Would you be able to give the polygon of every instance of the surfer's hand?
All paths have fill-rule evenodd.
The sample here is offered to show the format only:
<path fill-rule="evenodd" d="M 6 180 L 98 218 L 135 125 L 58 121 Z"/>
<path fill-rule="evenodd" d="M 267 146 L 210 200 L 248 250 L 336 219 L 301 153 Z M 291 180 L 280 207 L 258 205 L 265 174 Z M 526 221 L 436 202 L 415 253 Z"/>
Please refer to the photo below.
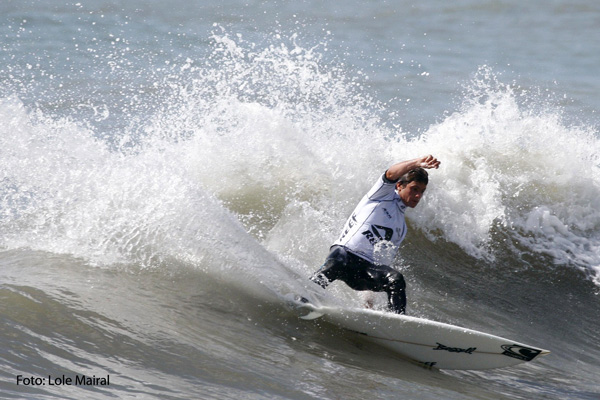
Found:
<path fill-rule="evenodd" d="M 405 161 L 400 162 L 395 164 L 388 168 L 385 174 L 387 179 L 394 182 L 399 180 L 403 175 L 407 173 L 411 170 L 419 167 L 427 169 L 438 168 L 441 162 L 431 155 L 427 155 L 422 157 Z"/>
<path fill-rule="evenodd" d="M 441 162 L 431 155 L 428 155 L 418 159 L 418 166 L 427 169 L 433 169 L 433 168 L 437 169 L 439 166 Z"/>

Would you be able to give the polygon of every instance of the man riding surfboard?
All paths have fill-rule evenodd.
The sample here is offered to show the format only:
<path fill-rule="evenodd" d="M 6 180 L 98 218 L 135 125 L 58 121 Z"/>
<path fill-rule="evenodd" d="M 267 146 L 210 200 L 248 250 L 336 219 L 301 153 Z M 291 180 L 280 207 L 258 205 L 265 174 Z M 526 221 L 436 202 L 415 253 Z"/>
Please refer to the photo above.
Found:
<path fill-rule="evenodd" d="M 427 187 L 428 181 L 427 169 L 439 168 L 440 162 L 430 154 L 416 159 L 400 162 L 391 166 L 380 176 L 375 184 L 360 201 L 346 223 L 340 236 L 334 243 L 324 264 L 310 279 L 324 288 L 331 282 L 339 279 L 355 290 L 368 290 L 387 293 L 390 310 L 403 315 L 406 309 L 405 281 L 402 274 L 390 266 L 407 231 L 404 215 L 406 208 L 414 208 L 420 201 Z"/>

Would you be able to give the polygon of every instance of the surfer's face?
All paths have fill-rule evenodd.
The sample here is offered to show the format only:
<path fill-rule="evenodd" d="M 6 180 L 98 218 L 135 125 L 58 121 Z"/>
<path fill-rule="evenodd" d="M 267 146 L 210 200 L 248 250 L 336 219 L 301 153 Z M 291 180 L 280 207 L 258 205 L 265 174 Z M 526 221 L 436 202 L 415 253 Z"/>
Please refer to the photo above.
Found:
<path fill-rule="evenodd" d="M 399 196 L 407 207 L 414 208 L 418 204 L 422 197 L 426 189 L 427 185 L 420 182 L 414 181 L 404 185 L 398 184 L 397 188 Z"/>

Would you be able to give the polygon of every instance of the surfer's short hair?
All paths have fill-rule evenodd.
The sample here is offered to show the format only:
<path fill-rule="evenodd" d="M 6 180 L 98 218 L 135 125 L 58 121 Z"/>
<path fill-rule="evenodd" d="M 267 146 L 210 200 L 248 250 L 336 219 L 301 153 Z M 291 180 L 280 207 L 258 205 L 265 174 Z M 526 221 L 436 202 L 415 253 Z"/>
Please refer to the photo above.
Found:
<path fill-rule="evenodd" d="M 398 183 L 404 186 L 414 181 L 428 185 L 428 174 L 426 170 L 420 167 L 411 170 L 405 174 L 399 179 Z"/>

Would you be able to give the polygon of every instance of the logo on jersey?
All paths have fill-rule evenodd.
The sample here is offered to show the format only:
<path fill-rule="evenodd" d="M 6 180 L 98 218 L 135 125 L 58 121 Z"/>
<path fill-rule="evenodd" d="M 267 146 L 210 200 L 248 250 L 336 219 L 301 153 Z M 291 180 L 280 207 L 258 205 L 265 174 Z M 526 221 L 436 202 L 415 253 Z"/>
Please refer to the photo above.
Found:
<path fill-rule="evenodd" d="M 385 207 L 382 207 L 382 210 L 389 219 L 390 219 L 394 218 L 392 216 L 389 212 Z"/>
<path fill-rule="evenodd" d="M 367 239 L 373 245 L 382 240 L 389 241 L 392 239 L 394 232 L 392 228 L 382 226 L 378 225 L 371 225 L 371 229 L 363 232 L 362 233 Z"/>
<path fill-rule="evenodd" d="M 356 215 L 357 214 L 353 213 L 347 222 L 347 226 L 343 233 L 341 235 L 339 240 L 342 240 L 349 232 L 352 228 L 357 222 Z"/>

